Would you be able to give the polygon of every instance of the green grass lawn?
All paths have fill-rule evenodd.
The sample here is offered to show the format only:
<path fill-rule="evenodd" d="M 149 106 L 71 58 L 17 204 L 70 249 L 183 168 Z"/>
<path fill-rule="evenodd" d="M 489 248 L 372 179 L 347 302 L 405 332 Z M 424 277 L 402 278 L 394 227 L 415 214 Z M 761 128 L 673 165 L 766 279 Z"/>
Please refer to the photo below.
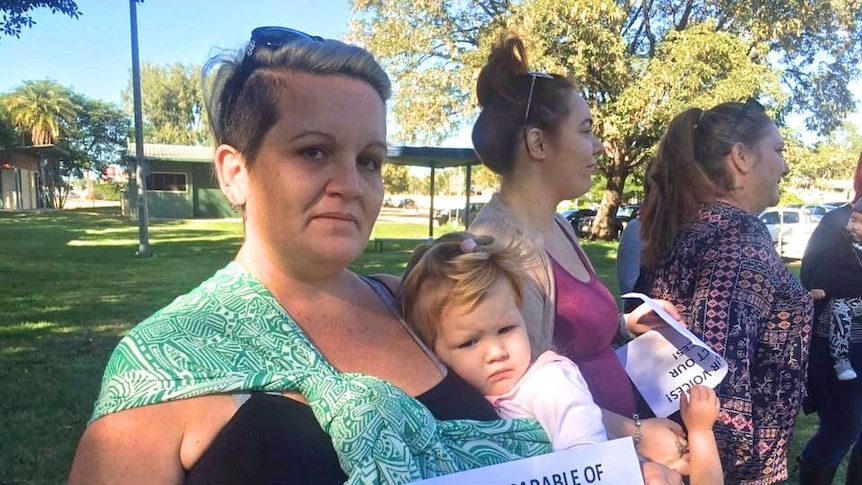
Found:
<path fill-rule="evenodd" d="M 231 260 L 242 240 L 242 224 L 230 221 L 153 221 L 150 226 L 150 242 L 155 258 L 134 259 L 138 238 L 136 222 L 117 217 L 113 209 L 54 212 L 42 214 L 0 212 L 0 397 L 0 483 L 63 483 L 78 440 L 89 417 L 99 387 L 102 370 L 115 343 L 132 326 L 193 287 Z M 372 245 L 352 267 L 356 272 L 401 274 L 413 245 L 392 243 L 382 252 L 374 252 Z M 586 249 L 601 279 L 616 293 L 614 266 L 616 247 L 615 243 L 586 243 Z M 420 238 L 427 236 L 427 225 L 380 222 L 371 237 Z M 801 418 L 791 457 L 797 455 L 800 443 L 812 434 L 817 418 Z"/>

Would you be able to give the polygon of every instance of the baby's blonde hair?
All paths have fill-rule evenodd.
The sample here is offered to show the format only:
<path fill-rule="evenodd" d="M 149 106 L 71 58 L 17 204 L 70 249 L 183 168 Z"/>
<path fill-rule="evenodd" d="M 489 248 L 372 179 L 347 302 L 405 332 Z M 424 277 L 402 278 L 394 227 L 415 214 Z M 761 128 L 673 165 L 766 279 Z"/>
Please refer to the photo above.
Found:
<path fill-rule="evenodd" d="M 403 275 L 400 296 L 405 318 L 420 338 L 432 350 L 437 340 L 440 319 L 444 310 L 452 305 L 465 306 L 472 310 L 499 278 L 505 278 L 514 290 L 518 307 L 523 303 L 523 279 L 528 277 L 522 268 L 527 258 L 525 246 L 514 243 L 504 246 L 497 244 L 491 236 L 476 236 L 467 232 L 445 234 L 433 242 L 418 246 L 413 252 Z"/>

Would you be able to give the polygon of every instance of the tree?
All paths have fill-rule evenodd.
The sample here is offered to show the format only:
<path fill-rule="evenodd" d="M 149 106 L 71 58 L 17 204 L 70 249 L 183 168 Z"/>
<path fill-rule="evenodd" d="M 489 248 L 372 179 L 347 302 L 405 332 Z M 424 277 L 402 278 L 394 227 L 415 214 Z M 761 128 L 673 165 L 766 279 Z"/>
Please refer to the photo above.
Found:
<path fill-rule="evenodd" d="M 100 172 L 109 164 L 119 164 L 125 166 L 123 159 L 131 134 L 131 118 L 114 104 L 89 98 L 81 94 L 73 93 L 73 100 L 80 108 L 76 116 L 71 120 L 64 122 L 63 137 L 57 144 L 68 153 L 68 157 L 57 161 L 53 168 L 54 173 L 63 181 L 67 181 L 72 177 L 79 178 L 86 175 L 88 182 L 93 171 Z M 58 207 L 63 207 L 67 191 L 59 191 Z M 122 186 L 113 186 L 116 191 L 122 190 Z"/>
<path fill-rule="evenodd" d="M 71 0 L 0 0 L 0 12 L 2 12 L 2 20 L 0 20 L 0 30 L 4 34 L 19 37 L 23 27 L 31 28 L 36 23 L 30 14 L 31 11 L 37 8 L 50 8 L 52 13 L 62 13 L 73 18 L 78 18 L 80 13 L 75 2 Z"/>
<path fill-rule="evenodd" d="M 64 122 L 64 136 L 60 143 L 61 147 L 70 153 L 71 173 L 81 177 L 81 171 L 86 170 L 100 171 L 110 164 L 121 163 L 131 136 L 131 128 L 132 122 L 129 116 L 116 105 L 75 93 L 72 100 L 81 108 L 73 119 Z"/>
<path fill-rule="evenodd" d="M 61 122 L 70 119 L 76 115 L 78 107 L 74 104 L 70 90 L 49 79 L 39 81 L 26 81 L 18 88 L 4 97 L 3 102 L 5 108 L 11 116 L 13 123 L 19 127 L 23 132 L 28 133 L 31 145 L 45 145 L 53 143 L 60 135 Z"/>
<path fill-rule="evenodd" d="M 610 236 L 610 220 L 621 200 L 627 177 L 650 159 L 661 134 L 672 115 L 688 106 L 708 107 L 722 101 L 757 96 L 780 121 L 789 112 L 802 114 L 810 127 L 826 134 L 855 106 L 847 85 L 859 72 L 858 58 L 862 52 L 862 11 L 854 1 L 804 2 L 771 0 L 762 2 L 671 0 L 633 1 L 615 0 L 481 0 L 465 2 L 354 0 L 353 7 L 361 15 L 352 23 L 350 36 L 366 45 L 384 64 L 397 82 L 392 112 L 401 131 L 395 135 L 410 143 L 419 140 L 438 141 L 475 115 L 473 92 L 477 72 L 486 59 L 490 44 L 506 31 L 516 31 L 527 41 L 533 69 L 567 74 L 576 80 L 596 119 L 596 130 L 603 139 L 606 152 L 597 169 L 606 184 L 594 232 L 603 237 Z"/>
<path fill-rule="evenodd" d="M 785 158 L 790 168 L 790 177 L 798 186 L 823 188 L 824 181 L 845 180 L 849 178 L 848 174 L 852 174 L 855 169 L 857 159 L 862 148 L 862 138 L 856 125 L 847 122 L 812 147 L 807 147 L 799 140 L 785 134 Z"/>
<path fill-rule="evenodd" d="M 412 194 L 429 194 L 430 184 L 430 169 L 424 169 L 424 173 L 419 176 L 411 176 L 409 180 L 409 185 L 407 193 Z"/>
<path fill-rule="evenodd" d="M 483 165 L 477 165 L 472 167 L 471 180 L 471 184 L 474 189 L 480 189 L 484 192 L 488 190 L 498 189 L 499 184 L 499 180 L 498 176 Z"/>
<path fill-rule="evenodd" d="M 156 143 L 190 145 L 200 145 L 208 142 L 207 124 L 201 85 L 200 66 L 186 65 L 178 63 L 162 66 L 144 63 L 141 68 L 142 113 L 144 124 L 144 140 L 149 143 Z M 131 78 L 122 95 L 130 114 L 132 111 L 132 91 Z"/>
<path fill-rule="evenodd" d="M 12 122 L 10 116 L 6 110 L 3 102 L 0 102 L 0 156 L 2 156 L 4 150 L 13 146 L 17 138 L 16 127 Z"/>
<path fill-rule="evenodd" d="M 389 163 L 383 164 L 382 175 L 385 193 L 390 194 L 399 194 L 406 193 L 409 188 L 409 167 L 404 165 L 398 165 Z"/>

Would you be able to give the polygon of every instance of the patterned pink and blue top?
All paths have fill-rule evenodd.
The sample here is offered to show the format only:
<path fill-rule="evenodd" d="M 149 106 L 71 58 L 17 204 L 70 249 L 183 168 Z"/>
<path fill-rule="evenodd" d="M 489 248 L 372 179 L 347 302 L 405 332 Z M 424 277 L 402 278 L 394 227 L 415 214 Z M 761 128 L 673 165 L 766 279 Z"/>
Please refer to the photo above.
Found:
<path fill-rule="evenodd" d="M 721 402 L 721 412 L 714 428 L 725 474 L 725 483 L 766 485 L 787 479 L 787 450 L 799 408 L 804 395 L 813 310 L 812 299 L 796 277 L 790 274 L 775 249 L 767 229 L 755 216 L 720 202 L 701 208 L 698 219 L 683 227 L 670 251 L 657 266 L 646 273 L 647 291 L 652 297 L 670 300 L 675 304 L 691 330 L 728 361 L 729 373 L 716 390 Z"/>

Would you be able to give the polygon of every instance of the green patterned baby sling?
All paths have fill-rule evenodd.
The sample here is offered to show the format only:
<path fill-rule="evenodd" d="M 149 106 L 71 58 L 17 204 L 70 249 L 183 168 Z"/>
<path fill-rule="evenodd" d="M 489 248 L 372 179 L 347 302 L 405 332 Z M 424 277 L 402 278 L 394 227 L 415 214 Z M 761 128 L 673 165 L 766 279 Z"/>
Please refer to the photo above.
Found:
<path fill-rule="evenodd" d="M 92 419 L 118 411 L 156 403 L 218 393 L 297 391 L 304 395 L 323 430 L 329 434 L 349 484 L 400 484 L 550 452 L 549 440 L 536 420 L 503 420 L 486 422 L 467 420 L 438 421 L 423 405 L 390 383 L 368 375 L 340 373 L 329 364 L 265 287 L 234 261 L 190 293 L 180 297 L 133 329 L 119 344 L 108 363 Z"/>

